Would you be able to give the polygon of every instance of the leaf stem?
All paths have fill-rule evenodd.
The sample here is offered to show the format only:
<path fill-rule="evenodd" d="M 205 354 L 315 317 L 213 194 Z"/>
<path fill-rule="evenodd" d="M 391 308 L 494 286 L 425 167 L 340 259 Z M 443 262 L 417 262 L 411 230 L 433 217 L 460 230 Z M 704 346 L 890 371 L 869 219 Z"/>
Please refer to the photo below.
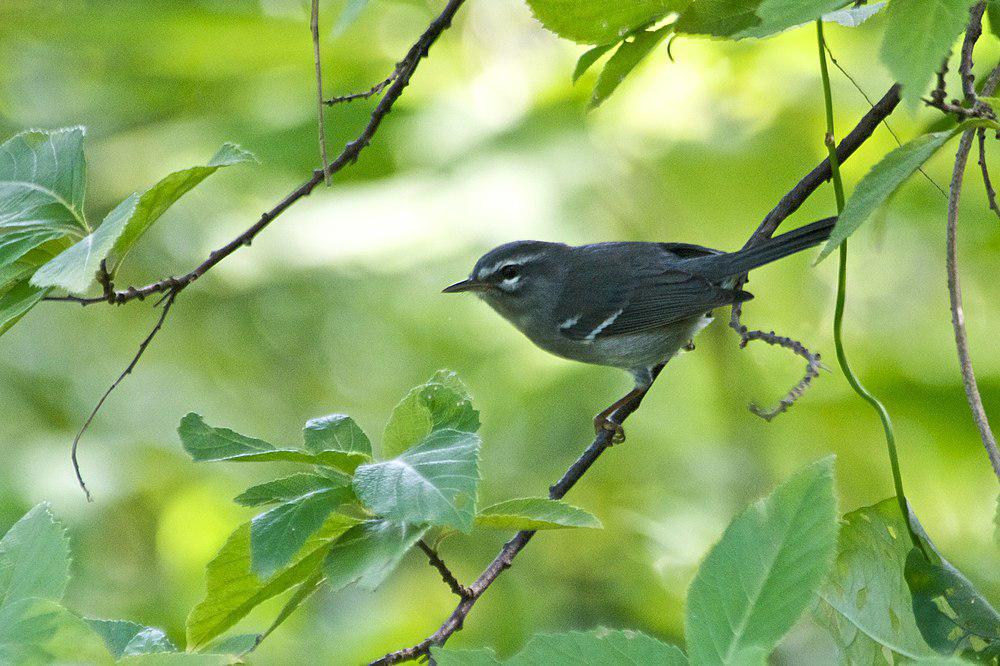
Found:
<path fill-rule="evenodd" d="M 834 338 L 838 362 L 851 388 L 876 411 L 879 417 L 885 436 L 895 491 L 901 514 L 905 521 L 912 543 L 927 555 L 923 543 L 917 536 L 911 521 L 900 470 L 893 425 L 887 409 L 860 381 L 850 366 L 843 342 L 842 328 L 845 310 L 847 283 L 847 240 L 839 246 L 838 287 L 834 319 Z M 825 144 L 828 150 L 838 215 L 842 213 L 845 205 L 844 189 L 836 149 L 835 130 L 832 95 L 826 53 L 822 19 L 817 19 L 817 34 L 821 76 L 823 86 L 827 129 L 825 137 Z"/>

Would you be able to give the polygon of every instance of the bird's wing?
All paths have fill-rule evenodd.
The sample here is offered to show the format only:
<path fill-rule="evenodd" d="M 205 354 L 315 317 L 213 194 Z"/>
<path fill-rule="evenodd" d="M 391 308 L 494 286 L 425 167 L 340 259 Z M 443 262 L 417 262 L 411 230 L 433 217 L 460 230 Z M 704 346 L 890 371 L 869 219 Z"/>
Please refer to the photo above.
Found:
<path fill-rule="evenodd" d="M 586 341 L 604 337 L 630 334 L 660 327 L 694 316 L 707 313 L 715 308 L 751 299 L 752 295 L 746 292 L 726 289 L 691 270 L 691 264 L 682 260 L 722 253 L 720 251 L 695 245 L 675 243 L 659 243 L 655 263 L 648 263 L 642 268 L 632 265 L 633 272 L 622 271 L 601 282 L 585 285 L 575 291 L 586 295 L 574 304 L 566 303 L 559 315 L 559 334 L 571 339 Z M 683 265 L 683 267 L 668 267 L 663 264 Z"/>

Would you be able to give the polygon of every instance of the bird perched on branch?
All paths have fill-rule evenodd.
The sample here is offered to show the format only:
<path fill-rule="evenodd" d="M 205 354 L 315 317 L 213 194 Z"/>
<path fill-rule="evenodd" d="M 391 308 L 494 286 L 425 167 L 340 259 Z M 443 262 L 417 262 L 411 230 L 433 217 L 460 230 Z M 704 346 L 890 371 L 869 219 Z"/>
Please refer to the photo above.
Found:
<path fill-rule="evenodd" d="M 595 430 L 610 429 L 618 440 L 625 438 L 615 413 L 627 405 L 634 412 L 664 365 L 682 348 L 692 345 L 693 337 L 711 321 L 711 310 L 752 299 L 751 293 L 732 288 L 738 278 L 751 270 L 819 244 L 828 238 L 837 219 L 832 216 L 735 252 L 727 252 L 684 243 L 614 242 L 577 246 L 538 241 L 516 241 L 499 246 L 479 258 L 469 278 L 446 287 L 443 293 L 474 292 L 542 349 L 567 359 L 625 369 L 635 378 L 635 388 L 595 417 Z"/>

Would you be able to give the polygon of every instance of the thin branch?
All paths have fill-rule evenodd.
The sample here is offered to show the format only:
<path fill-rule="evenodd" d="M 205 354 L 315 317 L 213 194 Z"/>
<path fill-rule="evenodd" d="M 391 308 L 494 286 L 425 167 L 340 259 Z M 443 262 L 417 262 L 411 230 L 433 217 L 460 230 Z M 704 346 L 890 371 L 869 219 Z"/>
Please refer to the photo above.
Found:
<path fill-rule="evenodd" d="M 71 451 L 71 459 L 74 471 L 79 485 L 86 495 L 88 501 L 92 501 L 92 496 L 83 479 L 77 457 L 79 442 L 106 401 L 112 393 L 134 369 L 154 338 L 161 329 L 180 289 L 168 291 L 162 303 L 162 310 L 154 326 L 146 337 L 140 344 L 139 349 L 125 369 L 104 393 L 73 440 Z"/>
<path fill-rule="evenodd" d="M 759 330 L 748 330 L 746 326 L 741 325 L 737 332 L 741 338 L 740 347 L 745 348 L 748 343 L 756 340 L 787 349 L 806 360 L 807 365 L 803 378 L 795 385 L 789 391 L 774 407 L 764 408 L 752 403 L 748 406 L 751 412 L 769 422 L 779 415 L 786 412 L 805 392 L 824 366 L 821 362 L 820 354 L 812 352 L 800 342 L 789 337 L 777 335 L 774 331 L 766 332 Z"/>
<path fill-rule="evenodd" d="M 996 476 L 1000 480 L 1000 448 L 990 427 L 973 369 L 965 321 L 958 262 L 957 231 L 958 213 L 965 170 L 976 130 L 967 130 L 961 137 L 955 160 L 949 194 L 946 239 L 946 265 L 951 317 L 964 388 L 973 418 Z M 980 2 L 970 10 L 972 16 L 963 45 L 960 69 L 964 86 L 966 101 L 974 108 L 982 107 L 971 82 L 972 55 L 976 40 L 981 32 L 981 20 L 985 3 Z M 992 70 L 983 88 L 983 95 L 990 96 L 1000 84 L 1000 64 Z M 988 174 L 984 168 L 984 178 L 988 183 Z M 984 158 L 981 153 L 980 160 L 985 164 Z"/>
<path fill-rule="evenodd" d="M 430 564 L 437 569 L 441 576 L 443 581 L 447 584 L 453 593 L 463 600 L 470 598 L 472 594 L 469 588 L 462 585 L 436 551 L 422 539 L 416 544 L 427 556 Z"/>
<path fill-rule="evenodd" d="M 327 151 L 324 115 L 324 104 L 322 78 L 322 65 L 320 49 L 319 20 L 319 0 L 312 0 L 310 27 L 312 36 L 317 94 L 318 118 L 318 136 L 322 165 L 322 169 L 327 187 L 331 185 L 331 178 L 329 170 L 329 163 Z"/>
<path fill-rule="evenodd" d="M 970 19 L 967 25 L 960 54 L 959 70 L 962 89 L 967 103 L 972 107 L 978 98 L 975 89 L 975 77 L 972 71 L 973 67 L 973 54 L 976 44 L 982 34 L 982 18 L 986 8 L 986 0 L 981 0 L 970 8 Z"/>
<path fill-rule="evenodd" d="M 443 10 L 428 26 L 398 65 L 396 74 L 383 97 L 375 107 L 366 126 L 354 140 L 346 144 L 343 150 L 329 165 L 327 173 L 334 174 L 356 161 L 364 149 L 369 145 L 383 121 L 408 85 L 419 64 L 440 35 L 450 26 L 454 17 L 465 0 L 450 0 Z M 114 292 L 110 302 L 119 305 L 135 300 L 141 300 L 151 295 L 188 286 L 241 247 L 249 246 L 257 235 L 279 216 L 301 199 L 309 195 L 325 176 L 323 169 L 317 169 L 308 180 L 287 195 L 276 205 L 261 215 L 258 221 L 223 246 L 210 253 L 207 259 L 184 275 L 166 278 L 137 288 L 133 287 Z M 70 296 L 57 296 L 46 299 L 71 302 L 86 305 L 107 301 L 104 297 L 83 298 Z"/>
<path fill-rule="evenodd" d="M 985 136 L 986 132 L 985 128 L 981 128 L 977 131 L 978 145 L 978 163 L 980 167 L 983 181 L 990 209 L 1000 217 L 1000 209 L 997 202 L 997 194 L 994 188 L 986 160 Z"/>
<path fill-rule="evenodd" d="M 392 73 L 385 79 L 377 83 L 367 90 L 357 93 L 333 97 L 324 101 L 324 104 L 331 106 L 342 103 L 347 103 L 361 99 L 367 99 L 379 94 L 394 81 L 398 74 L 401 63 L 396 65 Z"/>

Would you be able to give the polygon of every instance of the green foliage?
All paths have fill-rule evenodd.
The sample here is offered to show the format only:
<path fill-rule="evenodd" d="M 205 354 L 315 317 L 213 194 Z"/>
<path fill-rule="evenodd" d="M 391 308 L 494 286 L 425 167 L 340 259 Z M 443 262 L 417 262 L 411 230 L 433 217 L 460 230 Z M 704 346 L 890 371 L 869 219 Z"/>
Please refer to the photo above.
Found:
<path fill-rule="evenodd" d="M 818 619 L 842 645 L 851 646 L 851 653 L 877 653 L 882 647 L 910 659 L 933 658 L 935 654 L 922 638 L 916 624 L 911 597 L 904 578 L 904 565 L 911 546 L 906 526 L 895 498 L 889 498 L 873 506 L 858 509 L 844 515 L 839 538 L 838 552 L 830 575 L 820 592 L 821 601 L 830 607 L 821 609 Z"/>
<path fill-rule="evenodd" d="M 336 414 L 309 420 L 303 428 L 303 437 L 306 450 L 318 454 L 328 450 L 350 454 L 360 454 L 360 459 L 370 459 L 372 452 L 371 444 L 368 438 L 358 425 L 348 416 L 340 414 Z"/>
<path fill-rule="evenodd" d="M 69 543 L 62 526 L 54 517 L 47 504 L 39 504 L 22 517 L 0 540 L 0 663 L 28 666 L 56 663 L 110 664 L 121 659 L 136 664 L 163 663 L 219 665 L 230 663 L 232 658 L 219 653 L 198 655 L 179 652 L 161 630 L 126 621 L 83 619 L 61 605 L 62 596 L 69 581 L 70 552 Z M 170 652 L 168 661 L 160 663 L 159 658 Z"/>
<path fill-rule="evenodd" d="M 572 528 L 602 528 L 602 523 L 592 514 L 562 501 L 536 497 L 511 499 L 481 509 L 475 519 L 475 524 L 480 527 L 507 530 L 542 530 Z"/>
<path fill-rule="evenodd" d="M 615 43 L 596 46 L 583 53 L 578 60 L 571 79 L 574 83 L 594 65 L 601 57 L 615 46 Z"/>
<path fill-rule="evenodd" d="M 582 666 L 630 666 L 650 664 L 669 666 L 682 666 L 688 663 L 682 651 L 674 646 L 663 643 L 645 634 L 635 631 L 600 628 L 589 632 L 571 632 L 560 634 L 541 634 L 533 636 L 519 653 L 502 663 L 488 650 L 465 651 L 436 647 L 430 650 L 434 660 L 441 666 L 504 664 L 508 666 L 548 666 L 554 664 L 574 664 Z"/>
<path fill-rule="evenodd" d="M 442 371 L 437 373 L 426 383 L 411 390 L 394 409 L 384 431 L 381 452 L 384 459 L 397 456 L 424 439 L 433 432 L 444 429 L 473 433 L 477 431 L 480 425 L 478 412 L 472 407 L 468 391 L 454 373 Z"/>
<path fill-rule="evenodd" d="M 323 568 L 331 589 L 338 590 L 351 584 L 356 584 L 363 589 L 374 590 L 396 569 L 403 557 L 426 532 L 426 528 L 387 520 L 373 520 L 354 527 L 332 546 Z"/>
<path fill-rule="evenodd" d="M 886 1 L 880 2 L 872 2 L 857 6 L 851 6 L 823 15 L 824 21 L 837 23 L 845 27 L 857 27 L 882 10 L 886 6 Z"/>
<path fill-rule="evenodd" d="M 342 479 L 334 479 L 324 475 L 307 473 L 298 473 L 283 478 L 253 486 L 234 498 L 235 502 L 243 506 L 257 506 L 275 503 L 283 503 L 316 491 L 343 487 L 350 484 L 350 476 Z"/>
<path fill-rule="evenodd" d="M 527 0 L 529 6 L 537 19 L 548 29 L 562 37 L 584 44 L 602 44 L 615 43 L 634 31 L 656 22 L 673 12 L 682 10 L 691 0 L 633 0 L 629 2 L 621 2 L 617 0 Z"/>
<path fill-rule="evenodd" d="M 476 434 L 447 429 L 432 432 L 419 444 L 406 450 L 396 458 L 358 467 L 354 479 L 354 488 L 359 498 L 373 511 L 391 520 L 398 520 L 414 524 L 428 524 L 453 527 L 464 532 L 471 531 L 475 516 L 477 496 L 476 492 L 479 479 L 478 460 L 480 441 Z"/>
<path fill-rule="evenodd" d="M 679 33 L 699 34 L 736 39 L 751 37 L 762 38 L 816 19 L 843 6 L 843 0 L 694 0 L 690 7 L 682 13 L 675 26 Z"/>
<path fill-rule="evenodd" d="M 911 593 L 917 625 L 924 639 L 938 653 L 946 655 L 956 654 L 970 660 L 991 663 L 1000 662 L 1000 615 L 960 572 L 945 560 L 930 562 L 919 549 L 913 548 L 907 556 L 904 571 L 907 584 Z"/>
<path fill-rule="evenodd" d="M 885 12 L 887 23 L 880 56 L 893 76 L 902 86 L 903 97 L 911 106 L 915 106 L 924 94 L 933 75 L 941 66 L 969 19 L 969 8 L 976 0 L 892 0 Z"/>
<path fill-rule="evenodd" d="M 651 31 L 638 31 L 630 38 L 623 41 L 617 50 L 608 61 L 598 78 L 590 102 L 590 107 L 594 108 L 600 105 L 619 85 L 624 79 L 672 30 L 672 26 L 666 26 L 657 30 Z"/>
<path fill-rule="evenodd" d="M 768 497 L 751 506 L 733 521 L 704 561 L 689 589 L 686 632 L 692 664 L 705 664 L 760 662 L 805 610 L 827 571 L 836 549 L 836 504 L 833 488 L 833 458 L 828 458 L 806 468 L 786 481 Z"/>
<path fill-rule="evenodd" d="M 949 140 L 963 131 L 980 126 L 996 126 L 986 121 L 973 120 L 964 122 L 954 129 L 923 135 L 891 151 L 860 180 L 849 199 L 817 261 L 824 259 L 852 234 L 911 176 L 940 148 Z"/>

